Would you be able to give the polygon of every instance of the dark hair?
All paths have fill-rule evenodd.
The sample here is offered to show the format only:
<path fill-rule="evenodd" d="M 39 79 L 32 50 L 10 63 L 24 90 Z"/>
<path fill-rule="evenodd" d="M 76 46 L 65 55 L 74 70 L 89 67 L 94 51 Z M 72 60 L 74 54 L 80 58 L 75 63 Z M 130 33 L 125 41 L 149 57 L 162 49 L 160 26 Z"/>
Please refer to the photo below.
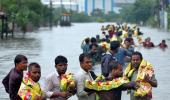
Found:
<path fill-rule="evenodd" d="M 119 65 L 118 61 L 111 60 L 113 61 L 109 62 L 109 65 L 110 71 L 114 69 L 117 69 Z"/>
<path fill-rule="evenodd" d="M 80 54 L 79 58 L 79 62 L 83 62 L 85 57 L 90 58 L 91 58 L 89 54 L 87 53 L 84 53 Z"/>
<path fill-rule="evenodd" d="M 139 55 L 141 60 L 142 58 L 143 60 L 143 57 L 141 53 L 137 51 L 136 51 L 132 53 L 132 57 L 134 55 Z"/>
<path fill-rule="evenodd" d="M 106 34 L 106 32 L 102 32 L 102 34 Z"/>
<path fill-rule="evenodd" d="M 128 37 L 129 38 L 127 38 L 123 41 L 128 41 L 130 43 L 132 39 Z"/>
<path fill-rule="evenodd" d="M 119 41 L 112 41 L 110 44 L 110 48 L 111 50 L 115 50 L 120 47 L 120 45 Z"/>
<path fill-rule="evenodd" d="M 167 42 L 164 40 L 162 40 L 162 42 Z"/>
<path fill-rule="evenodd" d="M 99 39 L 100 37 L 100 35 L 96 35 L 96 39 Z"/>
<path fill-rule="evenodd" d="M 67 58 L 61 55 L 57 56 L 55 59 L 55 63 L 56 65 L 60 63 L 64 63 L 67 64 L 68 60 L 67 62 Z"/>
<path fill-rule="evenodd" d="M 96 38 L 92 37 L 91 39 L 91 43 L 97 42 Z"/>
<path fill-rule="evenodd" d="M 15 65 L 19 63 L 23 60 L 26 60 L 27 62 L 27 57 L 23 55 L 20 54 L 16 56 L 14 60 L 14 63 Z"/>
<path fill-rule="evenodd" d="M 85 41 L 86 44 L 89 44 L 90 40 L 89 38 L 86 38 Z"/>
<path fill-rule="evenodd" d="M 97 49 L 98 47 L 98 45 L 96 44 L 93 44 L 89 45 L 89 47 L 90 51 L 94 45 Z"/>
<path fill-rule="evenodd" d="M 40 68 L 40 65 L 38 63 L 34 62 L 33 62 L 31 63 L 30 63 L 28 67 L 28 71 L 31 71 L 33 67 L 38 68 Z"/>

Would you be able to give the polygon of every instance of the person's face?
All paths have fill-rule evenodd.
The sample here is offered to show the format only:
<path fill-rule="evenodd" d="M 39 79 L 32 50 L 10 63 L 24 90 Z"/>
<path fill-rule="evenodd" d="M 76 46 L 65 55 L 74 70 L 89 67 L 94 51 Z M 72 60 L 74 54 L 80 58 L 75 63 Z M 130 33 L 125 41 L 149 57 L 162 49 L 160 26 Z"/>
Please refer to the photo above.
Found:
<path fill-rule="evenodd" d="M 31 71 L 30 72 L 30 77 L 34 82 L 38 82 L 41 76 L 41 69 L 40 68 L 32 67 Z"/>
<path fill-rule="evenodd" d="M 83 62 L 80 63 L 81 68 L 87 72 L 92 68 L 92 59 L 90 58 L 85 57 L 83 61 Z"/>
<path fill-rule="evenodd" d="M 123 74 L 123 69 L 121 65 L 120 66 L 119 64 L 117 69 L 113 69 L 111 74 L 112 74 L 113 77 L 121 77 Z"/>
<path fill-rule="evenodd" d="M 126 41 L 125 40 L 125 45 L 129 47 L 130 46 L 130 42 Z"/>
<path fill-rule="evenodd" d="M 97 47 L 96 46 L 92 46 L 91 52 L 93 53 L 97 53 Z"/>
<path fill-rule="evenodd" d="M 60 63 L 56 65 L 55 66 L 57 71 L 59 75 L 65 74 L 65 73 L 67 69 L 67 64 L 65 63 Z"/>
<path fill-rule="evenodd" d="M 137 67 L 139 67 L 142 60 L 139 55 L 132 55 L 131 62 L 133 67 L 137 69 L 139 68 Z"/>
<path fill-rule="evenodd" d="M 24 60 L 20 60 L 22 61 L 16 64 L 16 65 L 19 69 L 20 70 L 22 71 L 27 70 L 28 62 L 29 61 L 22 59 Z"/>

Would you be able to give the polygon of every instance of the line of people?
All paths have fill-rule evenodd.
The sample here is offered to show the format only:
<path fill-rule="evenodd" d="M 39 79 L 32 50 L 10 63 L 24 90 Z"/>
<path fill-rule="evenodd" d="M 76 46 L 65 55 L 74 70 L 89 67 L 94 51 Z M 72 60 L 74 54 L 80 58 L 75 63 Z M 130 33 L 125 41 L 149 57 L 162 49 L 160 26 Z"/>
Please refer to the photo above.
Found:
<path fill-rule="evenodd" d="M 56 72 L 53 73 L 47 76 L 45 80 L 45 86 L 43 89 L 38 82 L 41 76 L 41 68 L 39 64 L 34 62 L 29 64 L 28 67 L 28 71 L 24 76 L 22 71 L 26 70 L 28 62 L 27 58 L 23 55 L 17 55 L 14 60 L 15 66 L 3 80 L 2 82 L 4 85 L 6 92 L 9 93 L 10 100 L 44 100 L 48 98 L 52 100 L 65 100 L 74 95 L 77 94 L 78 100 L 121 100 L 121 91 L 124 90 L 129 90 L 130 94 L 131 100 L 151 100 L 152 96 L 151 89 L 149 88 L 156 87 L 157 87 L 157 80 L 156 80 L 152 65 L 150 63 L 143 59 L 142 54 L 139 52 L 133 52 L 131 56 L 131 61 L 128 63 L 123 76 L 123 68 L 121 64 L 115 59 L 113 59 L 109 62 L 108 75 L 103 78 L 102 82 L 109 81 L 111 81 L 120 77 L 125 77 L 130 81 L 127 83 L 121 84 L 120 86 L 108 89 L 108 90 L 103 89 L 103 90 L 98 91 L 94 89 L 89 89 L 86 85 L 86 81 L 89 80 L 93 82 L 97 79 L 97 75 L 93 72 L 92 67 L 93 67 L 92 60 L 91 56 L 87 53 L 84 53 L 80 54 L 79 58 L 80 66 L 83 70 L 84 72 L 80 74 L 77 78 L 75 74 L 70 74 L 72 78 L 66 80 L 66 81 L 67 82 L 63 81 L 63 77 L 66 77 L 67 65 L 68 62 L 66 57 L 60 55 L 55 58 L 55 64 Z M 146 89 L 148 85 L 149 90 L 151 90 L 144 94 L 143 93 L 141 85 L 141 84 L 145 86 Z M 71 84 L 71 80 L 72 80 L 73 84 L 72 86 L 68 86 Z M 97 80 L 100 82 L 102 80 Z M 118 81 L 120 80 L 115 80 Z"/>

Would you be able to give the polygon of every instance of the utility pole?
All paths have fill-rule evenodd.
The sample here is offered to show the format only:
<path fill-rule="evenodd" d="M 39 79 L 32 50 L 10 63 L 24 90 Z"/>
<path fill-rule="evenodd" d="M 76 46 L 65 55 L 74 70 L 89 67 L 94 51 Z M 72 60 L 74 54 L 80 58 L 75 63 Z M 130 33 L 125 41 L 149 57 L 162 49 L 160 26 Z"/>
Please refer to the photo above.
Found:
<path fill-rule="evenodd" d="M 70 1 L 70 8 L 69 12 L 71 13 L 72 6 L 71 5 L 71 0 Z"/>
<path fill-rule="evenodd" d="M 52 25 L 53 13 L 52 8 L 53 10 L 52 5 L 52 0 L 50 0 L 50 18 L 49 19 L 50 29 L 52 29 Z"/>
<path fill-rule="evenodd" d="M 114 9 L 114 0 L 111 0 L 111 10 L 113 13 Z"/>
<path fill-rule="evenodd" d="M 104 15 L 105 13 L 105 0 L 103 0 L 102 2 L 103 10 Z"/>
<path fill-rule="evenodd" d="M 60 4 L 61 8 L 60 14 L 62 15 L 63 8 L 62 1 L 63 0 L 60 0 L 60 1 L 61 6 Z"/>
<path fill-rule="evenodd" d="M 95 0 L 92 0 L 92 13 L 93 11 L 92 15 L 94 15 L 95 7 L 95 2 L 96 4 Z"/>
<path fill-rule="evenodd" d="M 160 28 L 165 28 L 163 29 L 167 30 L 168 24 L 168 17 L 167 19 L 168 15 L 166 10 L 168 3 L 168 1 L 166 0 L 159 0 L 160 9 L 159 14 L 160 18 L 159 16 L 160 20 Z"/>

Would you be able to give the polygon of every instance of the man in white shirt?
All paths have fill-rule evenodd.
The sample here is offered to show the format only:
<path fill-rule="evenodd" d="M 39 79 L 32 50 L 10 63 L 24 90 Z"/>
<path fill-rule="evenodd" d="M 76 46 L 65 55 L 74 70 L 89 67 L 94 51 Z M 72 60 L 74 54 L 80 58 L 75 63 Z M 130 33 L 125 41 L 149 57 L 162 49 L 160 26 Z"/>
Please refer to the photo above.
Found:
<path fill-rule="evenodd" d="M 85 83 L 84 85 L 86 79 L 88 80 L 92 80 L 90 81 L 94 80 L 92 76 L 90 71 L 92 67 L 92 60 L 88 54 L 80 54 L 79 59 L 81 68 L 82 68 L 84 72 L 77 78 L 77 94 L 78 100 L 95 100 L 95 98 L 96 96 L 94 92 L 88 92 L 84 91 L 85 85 Z"/>
<path fill-rule="evenodd" d="M 57 56 L 55 59 L 55 67 L 57 71 L 57 73 L 54 73 L 46 77 L 48 78 L 45 79 L 45 83 L 44 90 L 48 99 L 49 98 L 52 100 L 64 100 L 68 99 L 71 95 L 72 94 L 68 92 L 70 91 L 66 91 L 66 92 L 61 91 L 60 87 L 61 75 L 65 74 L 65 73 L 67 69 L 67 62 L 68 62 L 66 57 L 62 56 Z"/>

